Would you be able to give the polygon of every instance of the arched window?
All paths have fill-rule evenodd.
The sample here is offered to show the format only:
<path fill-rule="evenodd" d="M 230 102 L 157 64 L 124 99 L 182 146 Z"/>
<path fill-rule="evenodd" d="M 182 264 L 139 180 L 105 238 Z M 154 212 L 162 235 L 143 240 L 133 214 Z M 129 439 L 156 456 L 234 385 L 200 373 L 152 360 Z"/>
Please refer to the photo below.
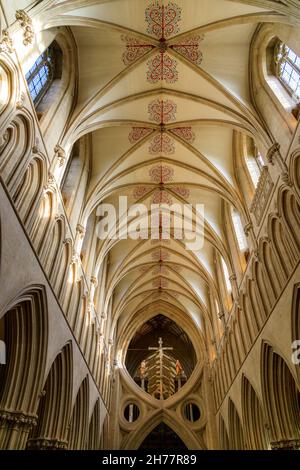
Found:
<path fill-rule="evenodd" d="M 294 51 L 285 44 L 279 41 L 274 49 L 275 57 L 274 59 L 275 63 L 275 73 L 276 75 L 290 95 L 294 97 L 298 103 L 300 100 L 300 59 Z"/>
<path fill-rule="evenodd" d="M 260 169 L 255 157 L 251 156 L 246 156 L 246 163 L 248 171 L 254 186 L 256 189 L 260 176 Z"/>
<path fill-rule="evenodd" d="M 238 243 L 239 249 L 243 252 L 247 250 L 248 249 L 247 242 L 244 232 L 242 222 L 239 214 L 233 207 L 231 210 L 231 215 L 234 228 L 236 237 Z"/>
<path fill-rule="evenodd" d="M 221 259 L 221 260 L 223 272 L 225 280 L 226 286 L 228 292 L 231 293 L 232 289 L 231 282 L 230 282 L 228 269 L 226 263 L 223 258 L 222 256 Z"/>
<path fill-rule="evenodd" d="M 38 108 L 47 92 L 50 90 L 51 86 L 56 79 L 60 79 L 62 74 L 62 52 L 55 40 L 38 58 L 27 73 L 26 78 L 30 94 L 36 109 Z"/>

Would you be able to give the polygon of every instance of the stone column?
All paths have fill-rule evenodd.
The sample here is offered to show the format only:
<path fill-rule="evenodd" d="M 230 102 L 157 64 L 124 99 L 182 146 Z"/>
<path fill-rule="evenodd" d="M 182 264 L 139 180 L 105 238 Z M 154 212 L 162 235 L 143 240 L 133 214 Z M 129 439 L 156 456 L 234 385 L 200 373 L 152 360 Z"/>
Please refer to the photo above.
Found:
<path fill-rule="evenodd" d="M 8 449 L 20 450 L 25 449 L 28 437 L 30 433 L 32 428 L 37 425 L 37 415 L 33 415 L 23 411 L 14 411 L 2 409 L 0 412 L 0 449 Z"/>

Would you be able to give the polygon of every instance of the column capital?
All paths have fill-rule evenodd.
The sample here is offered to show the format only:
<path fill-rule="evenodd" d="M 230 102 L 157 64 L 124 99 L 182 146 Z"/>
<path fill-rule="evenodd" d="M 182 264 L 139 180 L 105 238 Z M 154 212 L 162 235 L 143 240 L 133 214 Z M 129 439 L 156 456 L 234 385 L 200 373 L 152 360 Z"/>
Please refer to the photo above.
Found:
<path fill-rule="evenodd" d="M 7 29 L 6 29 L 2 31 L 2 36 L 0 40 L 0 53 L 11 53 L 15 52 L 15 47 L 14 49 L 13 41 Z"/>
<path fill-rule="evenodd" d="M 28 14 L 25 10 L 16 10 L 15 16 L 17 21 L 19 22 L 20 26 L 23 30 L 23 44 L 26 46 L 33 43 L 34 35 L 34 33 L 32 21 Z"/>
<path fill-rule="evenodd" d="M 60 167 L 63 166 L 66 160 L 66 153 L 64 149 L 58 144 L 54 147 L 54 151 L 55 155 L 59 162 L 59 165 Z"/>
<path fill-rule="evenodd" d="M 83 237 L 85 234 L 86 230 L 84 226 L 80 224 L 77 224 L 76 228 L 76 232 L 81 236 Z"/>

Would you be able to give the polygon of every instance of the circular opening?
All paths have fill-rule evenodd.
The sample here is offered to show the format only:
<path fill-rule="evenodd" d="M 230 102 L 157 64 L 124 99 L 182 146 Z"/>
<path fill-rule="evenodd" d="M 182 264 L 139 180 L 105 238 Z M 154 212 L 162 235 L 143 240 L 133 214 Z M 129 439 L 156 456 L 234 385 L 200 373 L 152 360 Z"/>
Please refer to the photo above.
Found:
<path fill-rule="evenodd" d="M 189 403 L 185 405 L 184 410 L 184 416 L 188 421 L 193 422 L 197 421 L 200 419 L 201 413 L 199 408 L 196 404 L 192 403 Z"/>
<path fill-rule="evenodd" d="M 124 412 L 124 418 L 130 423 L 135 422 L 138 418 L 140 414 L 140 413 L 139 409 L 137 405 L 133 403 L 130 403 L 125 407 Z"/>

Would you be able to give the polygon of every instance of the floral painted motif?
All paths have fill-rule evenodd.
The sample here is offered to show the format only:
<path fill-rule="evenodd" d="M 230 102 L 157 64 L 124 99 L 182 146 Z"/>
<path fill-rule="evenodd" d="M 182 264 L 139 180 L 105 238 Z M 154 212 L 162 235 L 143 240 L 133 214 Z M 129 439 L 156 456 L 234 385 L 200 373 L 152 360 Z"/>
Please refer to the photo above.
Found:
<path fill-rule="evenodd" d="M 160 81 L 164 80 L 168 83 L 174 83 L 178 80 L 177 61 L 169 56 L 169 55 L 161 52 L 161 53 L 157 55 L 151 59 L 147 62 L 148 67 L 147 78 L 148 82 L 154 84 Z"/>
<path fill-rule="evenodd" d="M 175 34 L 179 33 L 179 23 L 181 19 L 181 8 L 174 3 L 170 2 L 166 5 L 162 5 L 157 1 L 148 6 L 145 12 L 145 19 L 148 24 L 147 29 L 147 33 L 157 38 L 161 38 L 166 39 Z"/>
<path fill-rule="evenodd" d="M 164 204 L 171 205 L 172 203 L 172 199 L 168 192 L 160 189 L 155 191 L 152 199 L 152 203 L 155 204 Z"/>
<path fill-rule="evenodd" d="M 152 259 L 155 261 L 167 261 L 165 260 L 169 259 L 170 255 L 167 251 L 160 249 L 156 249 L 158 250 L 153 251 L 151 255 Z"/>
<path fill-rule="evenodd" d="M 194 37 L 186 39 L 181 43 L 175 44 L 170 46 L 170 48 L 174 50 L 196 65 L 200 65 L 202 61 L 203 57 L 202 53 L 199 48 L 200 48 L 200 42 L 203 40 L 204 36 L 194 36 Z"/>
<path fill-rule="evenodd" d="M 155 266 L 155 268 L 153 268 L 152 273 L 154 275 L 158 274 L 169 275 L 169 271 L 166 267 L 161 264 L 159 266 Z"/>
<path fill-rule="evenodd" d="M 133 127 L 128 137 L 131 144 L 132 143 L 133 144 L 137 142 L 146 136 L 152 133 L 152 130 L 148 128 L 142 127 Z"/>
<path fill-rule="evenodd" d="M 173 192 L 174 192 L 180 196 L 184 198 L 188 198 L 190 194 L 190 191 L 186 188 L 183 186 L 176 186 L 171 188 Z"/>
<path fill-rule="evenodd" d="M 192 127 L 179 127 L 181 128 L 176 128 L 170 129 L 171 132 L 181 138 L 187 142 L 191 144 L 193 143 L 195 139 L 195 135 L 191 128 Z"/>
<path fill-rule="evenodd" d="M 126 49 L 123 54 L 122 58 L 125 65 L 130 65 L 136 61 L 156 46 L 152 46 L 154 45 L 144 43 L 133 37 L 126 35 L 125 37 L 125 35 L 120 38 L 125 42 L 126 42 Z"/>
<path fill-rule="evenodd" d="M 155 166 L 150 169 L 149 174 L 151 180 L 156 183 L 164 183 L 170 181 L 172 181 L 174 173 L 174 170 L 170 167 L 163 165 L 160 164 Z"/>
<path fill-rule="evenodd" d="M 137 200 L 143 197 L 148 193 L 150 192 L 152 188 L 147 186 L 138 186 L 134 189 L 133 194 L 133 196 L 135 200 Z"/>
<path fill-rule="evenodd" d="M 157 45 L 147 43 L 129 35 L 122 36 L 122 40 L 126 43 L 126 50 L 123 54 L 123 61 L 125 65 L 130 65 L 142 57 L 153 49 L 157 49 L 160 52 L 147 62 L 148 69 L 147 74 L 147 79 L 149 83 L 155 84 L 164 79 L 167 83 L 174 83 L 178 80 L 177 61 L 167 53 L 168 49 L 176 52 L 180 54 L 195 65 L 200 65 L 202 61 L 202 53 L 200 50 L 200 43 L 203 39 L 204 35 L 193 36 L 182 40 L 182 42 L 171 44 L 168 42 L 172 37 L 180 32 L 179 24 L 181 20 L 181 8 L 173 2 L 162 5 L 157 1 L 148 6 L 145 11 L 145 17 L 147 24 L 147 33 L 159 40 Z"/>
<path fill-rule="evenodd" d="M 173 101 L 169 100 L 164 100 L 156 99 L 151 102 L 148 107 L 149 117 L 150 120 L 155 122 L 158 124 L 165 124 L 172 121 L 175 121 L 175 115 L 177 111 L 177 105 Z"/>
<path fill-rule="evenodd" d="M 174 154 L 175 150 L 175 145 L 173 140 L 168 134 L 164 133 L 161 132 L 161 133 L 155 136 L 151 141 L 149 147 L 149 153 L 152 155 L 163 154 L 161 153 L 168 154 Z"/>
<path fill-rule="evenodd" d="M 161 278 L 156 278 L 158 279 L 154 279 L 152 282 L 153 287 L 162 288 L 164 288 L 168 287 L 168 283 L 167 279 Z"/>

